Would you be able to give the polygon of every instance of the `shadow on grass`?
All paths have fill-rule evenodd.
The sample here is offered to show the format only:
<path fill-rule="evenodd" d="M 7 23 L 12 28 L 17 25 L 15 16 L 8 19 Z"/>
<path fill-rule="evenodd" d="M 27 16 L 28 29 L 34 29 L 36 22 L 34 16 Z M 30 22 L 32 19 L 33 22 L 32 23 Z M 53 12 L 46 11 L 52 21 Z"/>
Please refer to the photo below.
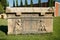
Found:
<path fill-rule="evenodd" d="M 7 26 L 1 25 L 0 27 L 0 31 L 5 32 L 3 33 L 7 34 L 8 28 Z"/>

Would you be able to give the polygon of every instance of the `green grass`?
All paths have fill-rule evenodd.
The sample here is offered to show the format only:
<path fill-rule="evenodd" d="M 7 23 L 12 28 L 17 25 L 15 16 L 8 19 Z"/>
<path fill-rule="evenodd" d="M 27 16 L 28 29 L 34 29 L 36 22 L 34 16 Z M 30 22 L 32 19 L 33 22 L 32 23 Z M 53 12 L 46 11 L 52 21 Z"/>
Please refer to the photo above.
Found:
<path fill-rule="evenodd" d="M 0 31 L 0 40 L 60 40 L 60 17 L 54 17 L 53 30 L 54 30 L 53 33 L 48 34 L 44 34 L 32 35 L 6 35 L 4 32 Z M 3 22 L 3 20 L 1 21 L 0 22 L 2 26 L 3 24 L 6 25 L 7 25 L 7 22 L 5 22 L 7 20 L 4 21 L 5 23 L 1 23 L 2 22 Z"/>
<path fill-rule="evenodd" d="M 0 19 L 0 26 L 2 25 L 6 26 L 4 25 L 7 25 L 7 19 Z"/>

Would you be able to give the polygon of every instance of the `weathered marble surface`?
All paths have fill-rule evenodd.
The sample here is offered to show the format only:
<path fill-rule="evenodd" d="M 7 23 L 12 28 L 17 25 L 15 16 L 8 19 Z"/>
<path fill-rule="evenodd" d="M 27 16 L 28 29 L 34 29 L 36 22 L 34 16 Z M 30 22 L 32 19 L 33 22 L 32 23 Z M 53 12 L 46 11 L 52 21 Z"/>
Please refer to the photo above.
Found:
<path fill-rule="evenodd" d="M 8 18 L 7 16 L 8 22 L 8 34 L 20 34 L 33 33 L 48 33 L 53 32 L 53 18 L 52 14 L 46 14 L 46 12 L 49 12 L 48 9 L 49 8 L 8 8 L 6 11 Z M 32 13 L 33 14 L 22 14 L 23 12 Z M 44 15 L 43 16 L 39 16 L 39 14 L 37 14 L 38 12 L 42 14 L 40 15 Z M 36 12 L 36 14 L 34 14 L 31 12 Z M 50 12 L 54 12 L 55 11 L 50 11 Z M 10 11 L 9 12 L 9 10 L 10 10 Z M 13 14 L 12 15 L 12 13 L 13 13 Z"/>

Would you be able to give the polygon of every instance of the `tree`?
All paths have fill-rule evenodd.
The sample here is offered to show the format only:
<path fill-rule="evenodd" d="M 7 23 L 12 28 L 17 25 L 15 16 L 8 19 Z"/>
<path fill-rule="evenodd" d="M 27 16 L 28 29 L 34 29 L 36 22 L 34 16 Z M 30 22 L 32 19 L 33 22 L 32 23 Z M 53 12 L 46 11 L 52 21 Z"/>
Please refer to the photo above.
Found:
<path fill-rule="evenodd" d="M 53 0 L 56 1 L 58 0 Z"/>
<path fill-rule="evenodd" d="M 52 7 L 53 5 L 53 0 L 49 0 L 49 7 Z"/>
<path fill-rule="evenodd" d="M 7 6 L 9 6 L 9 2 L 7 0 Z"/>
<path fill-rule="evenodd" d="M 49 7 L 51 7 L 51 0 L 49 0 Z"/>
<path fill-rule="evenodd" d="M 41 6 L 41 0 L 38 0 L 38 4 L 40 8 Z"/>
<path fill-rule="evenodd" d="M 25 6 L 27 6 L 28 5 L 27 0 L 25 0 Z"/>
<path fill-rule="evenodd" d="M 51 7 L 53 7 L 53 6 L 54 2 L 53 4 L 54 0 L 51 0 Z"/>
<path fill-rule="evenodd" d="M 1 4 L 4 8 L 5 10 L 7 5 L 7 0 L 0 0 Z"/>
<path fill-rule="evenodd" d="M 4 11 L 3 7 L 0 2 L 0 13 L 3 13 Z"/>
<path fill-rule="evenodd" d="M 15 0 L 13 0 L 13 7 L 15 7 Z"/>
<path fill-rule="evenodd" d="M 33 7 L 33 1 L 31 0 L 31 7 Z"/>
<path fill-rule="evenodd" d="M 22 0 L 20 1 L 20 5 L 22 8 L 23 5 Z"/>
<path fill-rule="evenodd" d="M 16 7 L 18 7 L 18 0 L 16 0 Z"/>

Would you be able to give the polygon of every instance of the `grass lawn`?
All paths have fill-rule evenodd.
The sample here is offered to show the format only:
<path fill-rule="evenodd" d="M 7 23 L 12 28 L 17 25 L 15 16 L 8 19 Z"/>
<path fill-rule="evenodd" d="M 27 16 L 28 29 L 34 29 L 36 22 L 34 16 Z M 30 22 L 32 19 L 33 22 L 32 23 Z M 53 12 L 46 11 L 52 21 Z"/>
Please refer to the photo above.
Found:
<path fill-rule="evenodd" d="M 7 19 L 0 19 L 0 27 L 2 25 L 6 26 L 7 24 Z"/>
<path fill-rule="evenodd" d="M 54 17 L 53 30 L 54 30 L 53 33 L 50 33 L 50 34 L 38 34 L 38 35 L 6 35 L 5 32 L 1 30 L 1 28 L 0 28 L 0 40 L 60 40 L 60 17 Z M 2 25 L 1 27 L 5 27 L 5 29 L 3 28 L 4 30 L 7 31 L 7 29 L 6 29 L 7 26 L 6 25 L 7 25 L 7 21 L 6 20 L 0 19 L 0 25 Z M 3 24 L 3 25 L 2 24 Z M 4 25 L 4 26 L 3 26 Z"/>

